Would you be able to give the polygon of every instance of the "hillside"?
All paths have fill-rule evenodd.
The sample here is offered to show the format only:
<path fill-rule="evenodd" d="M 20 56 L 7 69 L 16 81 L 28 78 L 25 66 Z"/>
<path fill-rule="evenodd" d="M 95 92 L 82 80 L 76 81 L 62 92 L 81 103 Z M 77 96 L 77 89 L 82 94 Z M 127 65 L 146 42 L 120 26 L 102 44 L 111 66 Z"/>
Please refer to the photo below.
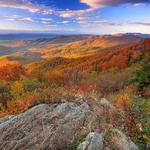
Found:
<path fill-rule="evenodd" d="M 106 51 L 107 50 L 96 51 L 92 53 L 88 56 L 81 56 L 77 58 L 57 57 L 52 58 L 48 60 L 31 64 L 30 63 L 29 68 L 31 68 L 34 70 L 34 65 L 36 69 L 35 70 L 41 70 L 43 68 L 45 71 L 50 69 L 54 69 L 54 70 L 58 68 L 58 69 L 66 72 L 69 69 L 80 69 L 78 70 L 82 72 L 82 71 L 86 72 L 94 71 L 94 69 L 97 69 L 97 71 L 110 70 L 108 69 L 115 68 L 122 69 L 130 66 L 131 65 L 138 63 L 144 58 L 145 58 L 149 55 L 150 51 L 150 39 L 146 39 L 139 42 L 137 42 L 133 44 L 127 45 L 122 48 L 114 48 L 116 49 L 111 48 Z M 37 69 L 38 67 L 38 65 L 41 69 Z"/>
<path fill-rule="evenodd" d="M 69 57 L 77 57 L 82 56 L 89 55 L 94 52 L 96 51 L 113 48 L 116 49 L 114 48 L 122 47 L 129 44 L 140 41 L 142 38 L 138 36 L 134 35 L 128 35 L 124 34 L 120 36 L 116 35 L 100 36 L 94 36 L 90 38 L 84 40 L 73 42 L 69 42 L 69 43 L 62 46 L 52 47 L 50 49 L 45 47 L 47 51 L 46 50 L 44 58 L 45 57 L 54 56 L 54 57 L 58 56 Z M 45 49 L 43 48 L 42 48 L 43 50 Z M 33 50 L 36 51 L 38 50 Z M 41 51 L 42 53 L 42 50 Z"/>
<path fill-rule="evenodd" d="M 16 48 L 25 45 L 26 49 L 15 51 L 8 55 L 2 55 L 0 59 L 0 118 L 0 133 L 2 137 L 0 140 L 0 150 L 5 144 L 8 148 L 25 149 L 36 149 L 36 143 L 41 149 L 50 148 L 54 144 L 58 150 L 63 145 L 65 149 L 82 149 L 84 146 L 90 149 L 90 147 L 98 144 L 98 149 L 107 150 L 111 150 L 112 146 L 116 150 L 136 150 L 140 149 L 149 150 L 150 139 L 148 118 L 149 118 L 150 103 L 149 99 L 150 95 L 150 67 L 150 39 L 142 39 L 136 36 L 127 35 L 99 36 L 85 37 L 88 38 L 73 42 L 72 40 L 78 40 L 77 36 L 70 39 L 73 36 L 62 37 L 50 39 L 42 39 L 30 40 L 22 42 L 13 43 L 6 41 L 2 44 Z M 43 50 L 38 46 L 45 46 Z M 59 43 L 59 38 L 63 39 Z M 95 143 L 91 144 L 91 139 Z M 109 100 L 101 99 L 104 97 Z M 34 140 L 33 136 L 38 138 Z M 66 138 L 66 134 L 70 139 Z M 31 142 L 27 142 L 29 138 Z"/>
<path fill-rule="evenodd" d="M 0 150 L 150 150 L 150 0 L 0 0 Z"/>
<path fill-rule="evenodd" d="M 5 55 L 12 60 L 21 61 L 22 59 L 22 63 L 28 63 L 38 61 L 46 58 L 53 57 L 66 57 L 73 58 L 92 55 L 95 52 L 102 50 L 115 49 L 123 47 L 131 43 L 137 42 L 143 39 L 143 37 L 138 35 L 130 34 L 124 34 L 122 35 L 113 35 L 101 36 L 81 35 L 69 35 L 59 36 L 48 38 L 41 38 L 26 40 L 10 40 L 0 41 L 0 55 L 3 56 Z"/>
<path fill-rule="evenodd" d="M 17 40 L 14 39 L 16 38 L 9 40 L 0 40 L 0 56 L 4 57 L 6 55 L 7 58 L 11 60 L 22 61 L 22 63 L 28 63 L 41 60 L 43 55 L 50 50 L 46 50 L 48 49 L 55 48 L 64 44 L 76 41 L 78 41 L 92 37 L 93 36 L 87 35 L 59 35 L 48 37 L 42 38 L 42 34 L 40 39 L 37 35 L 36 39 L 34 34 L 34 38 L 32 40 L 32 34 L 30 40 L 30 35 L 26 35 L 28 38 Z M 13 36 L 15 36 L 14 34 Z M 42 51 L 41 49 L 42 47 Z M 17 35 L 16 36 L 17 38 Z"/>

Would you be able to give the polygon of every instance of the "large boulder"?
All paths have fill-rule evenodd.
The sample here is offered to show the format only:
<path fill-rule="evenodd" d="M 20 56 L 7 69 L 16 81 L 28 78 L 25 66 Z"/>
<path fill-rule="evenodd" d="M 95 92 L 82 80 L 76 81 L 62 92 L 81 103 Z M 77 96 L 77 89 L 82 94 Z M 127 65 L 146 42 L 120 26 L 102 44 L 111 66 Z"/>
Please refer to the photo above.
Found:
<path fill-rule="evenodd" d="M 67 102 L 59 104 L 42 104 L 38 105 L 19 115 L 15 116 L 8 116 L 0 119 L 0 150 L 22 150 L 26 149 L 31 150 L 76 150 L 74 149 L 83 150 L 111 150 L 112 148 L 116 150 L 139 150 L 134 143 L 120 131 L 117 129 L 115 129 L 111 123 L 113 119 L 112 120 L 112 115 L 116 114 L 116 108 L 112 105 L 105 98 L 100 101 L 92 101 L 92 99 L 88 101 L 84 102 L 83 98 L 80 97 L 81 101 L 77 103 L 71 102 Z M 81 137 L 84 137 L 81 142 Z"/>
<path fill-rule="evenodd" d="M 8 118 L 3 119 L 4 122 L 0 124 L 0 148 L 1 150 L 6 149 L 27 149 L 31 150 L 38 149 L 71 149 L 71 144 L 77 136 L 87 133 L 90 131 L 90 125 L 93 119 L 93 115 L 89 107 L 86 103 L 79 105 L 72 103 L 68 103 L 68 102 L 63 104 L 48 106 L 50 105 L 43 104 L 36 106 L 24 113 L 17 116 L 12 116 Z"/>

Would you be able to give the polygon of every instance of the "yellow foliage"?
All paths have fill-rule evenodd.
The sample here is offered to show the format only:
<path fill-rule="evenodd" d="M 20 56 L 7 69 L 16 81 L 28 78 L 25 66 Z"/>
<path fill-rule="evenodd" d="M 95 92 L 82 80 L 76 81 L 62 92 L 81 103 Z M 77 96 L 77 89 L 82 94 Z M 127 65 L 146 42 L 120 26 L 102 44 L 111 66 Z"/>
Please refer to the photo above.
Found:
<path fill-rule="evenodd" d="M 14 97 L 18 97 L 22 95 L 24 92 L 24 88 L 21 82 L 18 81 L 14 82 L 14 83 L 11 87 L 11 93 Z"/>

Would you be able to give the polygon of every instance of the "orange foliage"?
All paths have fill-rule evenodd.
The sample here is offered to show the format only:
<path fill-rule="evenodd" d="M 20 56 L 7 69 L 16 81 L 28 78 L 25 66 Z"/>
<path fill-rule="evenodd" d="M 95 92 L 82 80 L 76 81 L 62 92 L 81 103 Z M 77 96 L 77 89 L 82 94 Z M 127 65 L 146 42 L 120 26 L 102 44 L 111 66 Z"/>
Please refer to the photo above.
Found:
<path fill-rule="evenodd" d="M 58 71 L 54 70 L 56 71 L 50 71 L 48 74 L 48 81 L 54 83 L 55 84 L 64 85 L 66 80 L 66 78 L 64 74 L 62 72 Z"/>
<path fill-rule="evenodd" d="M 0 111 L 0 118 L 2 118 L 6 116 L 7 115 L 9 115 L 5 112 Z"/>
<path fill-rule="evenodd" d="M 125 89 L 128 93 L 137 94 L 138 92 L 138 88 L 136 86 L 132 85 L 129 86 L 125 88 L 127 89 Z"/>
<path fill-rule="evenodd" d="M 134 110 L 132 110 L 130 97 L 126 94 L 122 95 L 118 98 L 118 99 L 116 103 L 116 107 L 120 108 L 125 111 L 125 112 L 127 116 L 126 117 L 125 123 L 125 127 L 127 131 L 127 132 L 131 138 L 131 136 L 135 136 L 136 137 L 139 133 L 139 128 L 138 128 L 134 118 L 132 114 L 132 111 Z"/>
<path fill-rule="evenodd" d="M 5 65 L 1 65 L 0 68 L 0 80 L 11 81 L 18 80 L 21 76 L 22 75 L 24 74 L 24 69 L 21 64 L 7 64 Z"/>
<path fill-rule="evenodd" d="M 29 107 L 29 103 L 27 101 L 18 99 L 19 100 L 10 101 L 8 104 L 8 109 L 7 109 L 10 114 L 18 114 L 28 109 Z"/>
<path fill-rule="evenodd" d="M 116 107 L 120 108 L 125 111 L 130 113 L 131 111 L 131 104 L 130 97 L 126 94 L 120 96 L 119 97 L 116 102 Z"/>

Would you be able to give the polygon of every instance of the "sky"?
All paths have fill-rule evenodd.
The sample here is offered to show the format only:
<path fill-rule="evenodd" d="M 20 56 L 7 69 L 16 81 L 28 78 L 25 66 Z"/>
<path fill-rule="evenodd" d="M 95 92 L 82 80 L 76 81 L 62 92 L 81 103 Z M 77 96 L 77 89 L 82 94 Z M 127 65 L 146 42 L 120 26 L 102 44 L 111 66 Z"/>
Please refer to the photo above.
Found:
<path fill-rule="evenodd" d="M 78 33 L 97 34 L 110 34 L 131 32 L 142 33 L 146 33 L 150 34 L 150 0 L 0 0 L 0 31 L 19 32 L 43 32 L 49 33 L 53 32 L 64 33 L 75 33 L 80 34 Z"/>

